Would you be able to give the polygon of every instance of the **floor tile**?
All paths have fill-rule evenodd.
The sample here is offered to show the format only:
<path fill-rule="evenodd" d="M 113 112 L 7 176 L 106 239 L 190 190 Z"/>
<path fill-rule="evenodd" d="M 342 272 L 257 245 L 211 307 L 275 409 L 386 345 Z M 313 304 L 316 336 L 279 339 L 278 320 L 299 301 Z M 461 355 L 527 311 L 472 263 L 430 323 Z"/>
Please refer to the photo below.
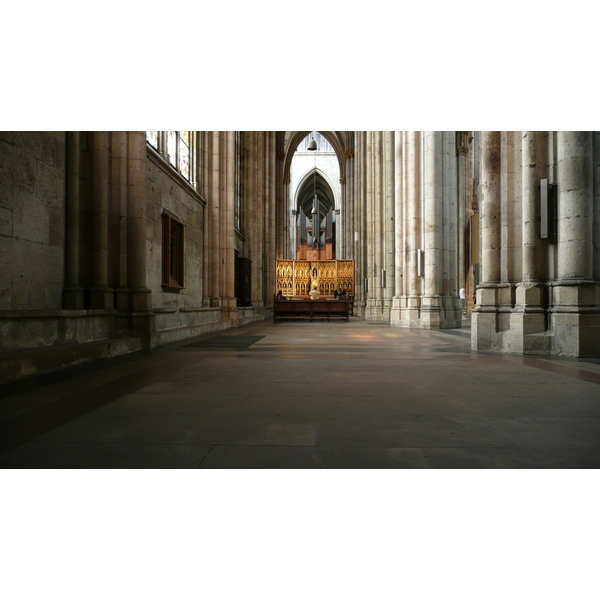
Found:
<path fill-rule="evenodd" d="M 195 468 L 199 466 L 212 446 L 145 444 L 98 443 L 29 442 L 0 455 L 0 468 L 41 469 L 154 469 Z"/>
<path fill-rule="evenodd" d="M 379 469 L 400 468 L 429 469 L 434 467 L 422 449 L 404 448 L 369 448 L 337 447 L 333 448 L 313 447 L 264 446 L 214 446 L 200 466 L 204 469 L 311 469 L 317 468 L 334 469 Z"/>

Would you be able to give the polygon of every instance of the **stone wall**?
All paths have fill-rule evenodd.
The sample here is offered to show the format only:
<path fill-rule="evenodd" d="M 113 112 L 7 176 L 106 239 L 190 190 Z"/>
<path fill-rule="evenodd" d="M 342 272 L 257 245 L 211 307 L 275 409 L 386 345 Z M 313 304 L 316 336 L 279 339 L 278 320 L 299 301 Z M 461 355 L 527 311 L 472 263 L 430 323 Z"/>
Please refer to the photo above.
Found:
<path fill-rule="evenodd" d="M 65 199 L 65 134 L 61 132 L 0 132 L 0 263 L 0 309 L 62 309 L 62 290 L 64 275 Z"/>
<path fill-rule="evenodd" d="M 164 161 L 150 153 L 147 165 L 147 204 L 146 208 L 147 228 L 147 284 L 152 293 L 152 308 L 183 308 L 202 307 L 203 283 L 202 267 L 204 218 L 204 201 L 198 193 Z M 184 224 L 184 290 L 168 290 L 162 288 L 162 215 L 164 211 Z"/>

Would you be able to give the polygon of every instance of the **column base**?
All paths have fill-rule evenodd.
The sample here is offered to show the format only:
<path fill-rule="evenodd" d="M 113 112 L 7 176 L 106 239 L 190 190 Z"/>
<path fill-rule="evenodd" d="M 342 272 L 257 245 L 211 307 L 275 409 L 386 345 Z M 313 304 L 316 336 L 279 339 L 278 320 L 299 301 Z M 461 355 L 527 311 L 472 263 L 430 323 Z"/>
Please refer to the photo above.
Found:
<path fill-rule="evenodd" d="M 89 309 L 105 309 L 114 308 L 114 289 L 107 287 L 96 287 L 88 289 L 89 299 Z"/>
<path fill-rule="evenodd" d="M 550 308 L 546 309 L 549 290 L 545 284 L 534 282 L 524 282 L 516 286 L 516 301 L 512 311 L 506 306 L 508 299 L 506 286 L 496 287 L 487 286 L 483 289 L 478 289 L 478 305 L 472 315 L 472 349 L 482 351 L 496 351 L 515 354 L 568 356 L 577 357 L 600 357 L 600 287 L 597 282 L 560 282 L 553 283 L 550 289 Z M 504 327 L 508 318 L 509 328 Z"/>
<path fill-rule="evenodd" d="M 63 309 L 84 309 L 85 305 L 84 288 L 80 286 L 72 285 L 74 286 L 65 286 L 63 289 Z"/>
<path fill-rule="evenodd" d="M 551 329 L 554 334 L 553 354 L 578 357 L 600 357 L 600 285 L 596 282 L 589 281 L 567 282 L 558 281 L 552 286 L 552 301 L 553 305 L 550 311 L 550 321 Z"/>

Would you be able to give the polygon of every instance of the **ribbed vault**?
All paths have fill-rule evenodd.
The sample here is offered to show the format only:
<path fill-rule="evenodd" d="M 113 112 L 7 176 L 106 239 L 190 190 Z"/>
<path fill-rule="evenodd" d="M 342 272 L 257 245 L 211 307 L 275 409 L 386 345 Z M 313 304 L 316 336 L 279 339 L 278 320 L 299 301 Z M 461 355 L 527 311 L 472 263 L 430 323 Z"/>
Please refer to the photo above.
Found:
<path fill-rule="evenodd" d="M 319 200 L 319 207 L 320 219 L 323 219 L 326 215 L 334 206 L 334 194 L 329 184 L 318 169 L 313 169 L 307 175 L 299 188 L 297 196 L 297 210 L 310 218 L 313 206 L 313 202 L 316 188 L 316 194 Z"/>

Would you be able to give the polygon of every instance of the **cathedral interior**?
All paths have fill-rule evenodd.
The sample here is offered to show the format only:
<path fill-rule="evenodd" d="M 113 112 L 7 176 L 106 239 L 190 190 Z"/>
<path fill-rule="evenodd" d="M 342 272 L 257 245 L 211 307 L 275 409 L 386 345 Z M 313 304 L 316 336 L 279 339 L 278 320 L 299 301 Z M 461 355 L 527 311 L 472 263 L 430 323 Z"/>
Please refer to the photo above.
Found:
<path fill-rule="evenodd" d="M 0 467 L 3 472 L 195 471 L 200 472 L 298 473 L 300 478 L 286 483 L 297 491 L 305 472 L 463 472 L 598 471 L 600 460 L 600 131 L 8 131 L 0 133 L 1 272 L 0 277 Z M 303 507 L 318 499 L 331 515 L 339 510 L 339 488 L 334 507 L 309 485 Z M 237 479 L 231 496 L 212 495 L 203 504 L 221 501 L 220 509 L 239 496 Z M 282 511 L 289 501 L 271 490 L 268 497 Z M 186 500 L 208 493 L 204 477 Z M 153 490 L 131 496 L 143 504 Z M 346 494 L 353 495 L 355 482 L 346 482 Z"/>
<path fill-rule="evenodd" d="M 581 1 L 555 11 L 537 3 L 368 5 L 362 12 L 340 3 L 283 5 L 266 2 L 166 6 L 123 2 L 98 7 L 16 4 L 6 7 L 0 147 L 0 474 L 2 486 L 3 591 L 9 598 L 166 598 L 362 600 L 368 598 L 552 600 L 593 597 L 596 583 L 600 449 L 600 133 L 597 126 L 596 24 Z M 132 130 L 177 124 L 195 131 Z M 449 131 L 458 125 L 495 131 Z"/>
<path fill-rule="evenodd" d="M 0 133 L 0 187 L 2 216 L 0 302 L 2 403 L 0 465 L 8 467 L 397 468 L 598 468 L 600 460 L 600 132 L 572 131 L 17 131 Z"/>
<path fill-rule="evenodd" d="M 600 132 L 574 131 L 9 131 L 0 133 L 0 193 L 2 270 L 0 274 L 0 467 L 4 471 L 116 471 L 197 470 L 219 472 L 471 471 L 595 470 L 600 466 Z"/>

